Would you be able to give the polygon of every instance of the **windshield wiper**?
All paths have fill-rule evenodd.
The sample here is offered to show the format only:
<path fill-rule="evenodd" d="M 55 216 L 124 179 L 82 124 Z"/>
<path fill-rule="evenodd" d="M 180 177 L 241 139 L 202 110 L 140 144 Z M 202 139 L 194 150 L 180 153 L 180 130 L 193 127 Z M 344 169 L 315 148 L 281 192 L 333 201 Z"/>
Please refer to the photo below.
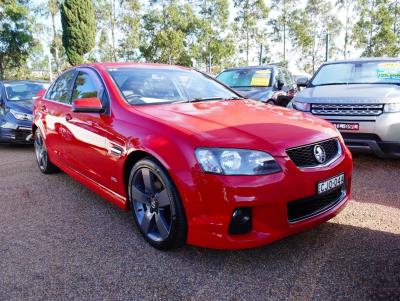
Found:
<path fill-rule="evenodd" d="M 238 100 L 245 99 L 245 97 L 237 96 L 228 98 L 224 99 L 226 100 Z"/>
<path fill-rule="evenodd" d="M 192 103 L 204 101 L 218 100 L 222 100 L 224 98 L 220 97 L 207 97 L 203 98 L 195 98 L 184 100 L 183 100 L 172 102 L 176 104 L 181 103 Z"/>
<path fill-rule="evenodd" d="M 347 85 L 350 83 L 344 82 L 338 82 L 334 83 L 328 83 L 313 85 L 314 87 L 318 86 L 322 86 L 337 85 Z"/>

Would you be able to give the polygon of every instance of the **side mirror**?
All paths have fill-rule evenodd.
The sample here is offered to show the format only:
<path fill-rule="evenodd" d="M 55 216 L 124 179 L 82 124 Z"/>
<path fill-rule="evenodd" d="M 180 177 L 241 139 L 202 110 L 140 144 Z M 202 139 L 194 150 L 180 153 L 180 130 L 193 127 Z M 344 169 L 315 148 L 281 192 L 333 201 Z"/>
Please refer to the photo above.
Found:
<path fill-rule="evenodd" d="M 309 80 L 308 77 L 302 76 L 304 77 L 299 77 L 296 82 L 297 86 L 300 87 L 306 87 L 307 85 Z"/>
<path fill-rule="evenodd" d="M 99 98 L 95 97 L 91 97 L 89 98 L 85 98 L 74 100 L 72 104 L 72 111 L 75 112 L 96 113 L 100 113 L 103 111 L 103 107 L 101 102 Z"/>
<path fill-rule="evenodd" d="M 43 97 L 46 92 L 46 89 L 42 89 L 40 90 L 36 93 L 36 94 L 34 98 L 36 99 L 39 98 Z"/>

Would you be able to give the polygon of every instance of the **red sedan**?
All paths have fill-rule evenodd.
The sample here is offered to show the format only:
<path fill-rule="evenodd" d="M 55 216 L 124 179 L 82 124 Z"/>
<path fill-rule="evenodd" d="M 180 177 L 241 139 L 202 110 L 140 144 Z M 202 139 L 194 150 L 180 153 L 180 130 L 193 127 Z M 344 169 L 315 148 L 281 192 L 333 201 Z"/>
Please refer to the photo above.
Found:
<path fill-rule="evenodd" d="M 132 211 L 133 217 L 144 238 L 156 248 L 166 249 L 186 243 L 210 248 L 235 249 L 259 246 L 315 226 L 333 217 L 344 207 L 350 196 L 352 169 L 352 158 L 337 130 L 327 122 L 303 113 L 242 98 L 233 91 L 208 76 L 188 68 L 153 64 L 110 63 L 78 66 L 63 73 L 35 103 L 33 132 L 36 157 L 40 169 L 44 174 L 62 170 L 100 195 L 121 207 Z"/>

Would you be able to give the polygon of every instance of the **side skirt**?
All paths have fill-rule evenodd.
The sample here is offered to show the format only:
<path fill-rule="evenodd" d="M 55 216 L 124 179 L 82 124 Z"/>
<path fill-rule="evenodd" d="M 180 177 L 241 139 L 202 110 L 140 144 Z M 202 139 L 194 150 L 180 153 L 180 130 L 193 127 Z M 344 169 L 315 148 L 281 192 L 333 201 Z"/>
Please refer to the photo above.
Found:
<path fill-rule="evenodd" d="M 129 209 L 127 205 L 127 198 L 119 194 L 96 182 L 79 172 L 73 169 L 69 168 L 62 164 L 58 160 L 53 163 L 71 177 L 79 182 L 89 189 L 105 199 L 111 202 L 117 206 L 125 210 Z"/>

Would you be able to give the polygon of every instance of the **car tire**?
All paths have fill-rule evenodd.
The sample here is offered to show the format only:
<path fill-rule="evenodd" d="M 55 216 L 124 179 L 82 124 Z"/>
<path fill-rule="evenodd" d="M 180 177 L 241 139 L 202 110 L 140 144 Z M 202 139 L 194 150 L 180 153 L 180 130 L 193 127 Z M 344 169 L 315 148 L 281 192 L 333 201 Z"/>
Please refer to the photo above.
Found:
<path fill-rule="evenodd" d="M 179 247 L 185 244 L 187 235 L 187 226 L 185 214 L 178 192 L 171 178 L 163 166 L 154 159 L 150 158 L 145 158 L 136 163 L 131 170 L 129 179 L 128 194 L 131 209 L 135 223 L 143 236 L 148 243 L 154 247 L 161 250 L 166 250 Z"/>
<path fill-rule="evenodd" d="M 45 141 L 42 136 L 39 129 L 38 128 L 35 132 L 34 139 L 34 145 L 36 160 L 39 168 L 42 173 L 47 174 L 55 173 L 56 172 L 60 170 L 50 161 L 50 160 L 48 156 L 47 149 L 45 142 Z"/>

